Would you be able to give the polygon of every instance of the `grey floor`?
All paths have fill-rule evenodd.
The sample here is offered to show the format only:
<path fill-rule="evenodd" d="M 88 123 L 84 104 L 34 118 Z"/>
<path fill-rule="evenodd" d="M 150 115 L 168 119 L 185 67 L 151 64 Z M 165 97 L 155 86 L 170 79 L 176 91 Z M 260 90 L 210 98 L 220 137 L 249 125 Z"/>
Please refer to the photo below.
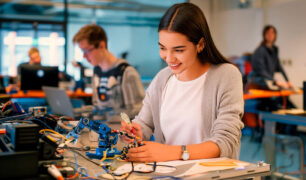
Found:
<path fill-rule="evenodd" d="M 300 154 L 303 150 L 301 145 L 302 139 L 306 139 L 304 135 L 299 135 L 299 137 L 285 136 L 281 135 L 277 135 L 276 140 L 276 145 L 275 152 L 267 152 L 271 155 L 275 155 L 276 159 L 274 166 L 274 170 L 288 175 L 296 177 L 300 177 L 301 171 L 301 165 L 304 153 Z M 243 131 L 243 135 L 241 141 L 240 160 L 249 162 L 253 163 L 257 163 L 261 161 L 267 162 L 265 157 L 266 157 L 266 145 L 270 143 L 266 138 L 261 140 L 260 135 L 255 135 L 249 131 Z M 284 177 L 279 179 L 285 179 Z"/>

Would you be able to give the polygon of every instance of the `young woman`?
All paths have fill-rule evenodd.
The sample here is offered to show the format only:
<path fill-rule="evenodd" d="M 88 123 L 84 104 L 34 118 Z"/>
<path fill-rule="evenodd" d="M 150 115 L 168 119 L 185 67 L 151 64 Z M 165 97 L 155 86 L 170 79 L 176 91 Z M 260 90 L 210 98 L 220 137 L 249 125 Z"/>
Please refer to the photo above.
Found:
<path fill-rule="evenodd" d="M 198 7 L 190 3 L 184 3 L 180 4 L 176 4 L 169 8 L 161 20 L 158 28 L 159 36 L 160 56 L 169 66 L 159 72 L 153 80 L 147 90 L 142 109 L 133 121 L 131 126 L 122 121 L 121 125 L 121 130 L 128 132 L 136 131 L 136 135 L 140 137 L 143 141 L 144 145 L 136 148 L 131 148 L 127 154 L 128 160 L 133 161 L 145 162 L 196 159 L 220 157 L 238 158 L 240 146 L 241 129 L 244 125 L 241 121 L 244 106 L 243 99 L 242 79 L 239 70 L 222 56 L 216 48 L 213 41 L 204 15 Z M 156 142 L 147 141 L 153 133 Z"/>
<path fill-rule="evenodd" d="M 278 55 L 278 48 L 275 44 L 277 32 L 275 27 L 271 25 L 268 25 L 264 27 L 263 32 L 263 40 L 258 48 L 257 48 L 252 56 L 251 60 L 253 71 L 250 75 L 251 79 L 251 81 L 255 83 L 257 82 L 257 85 L 262 87 L 268 89 L 266 82 L 271 81 L 276 85 L 282 88 L 293 88 L 293 84 L 289 82 L 288 78 L 279 60 Z M 277 72 L 281 72 L 286 81 L 287 82 L 284 82 L 276 81 L 273 76 Z"/>

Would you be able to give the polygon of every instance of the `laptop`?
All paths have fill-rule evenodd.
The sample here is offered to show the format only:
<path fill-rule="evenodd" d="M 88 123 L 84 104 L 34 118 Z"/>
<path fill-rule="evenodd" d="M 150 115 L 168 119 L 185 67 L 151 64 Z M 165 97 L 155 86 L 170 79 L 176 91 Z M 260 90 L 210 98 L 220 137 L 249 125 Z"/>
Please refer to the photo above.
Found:
<path fill-rule="evenodd" d="M 53 114 L 57 115 L 66 116 L 70 117 L 74 119 L 81 116 L 81 108 L 76 108 L 74 109 L 70 100 L 65 90 L 54 87 L 50 87 L 44 86 L 42 88 L 45 93 L 47 101 L 51 109 Z"/>

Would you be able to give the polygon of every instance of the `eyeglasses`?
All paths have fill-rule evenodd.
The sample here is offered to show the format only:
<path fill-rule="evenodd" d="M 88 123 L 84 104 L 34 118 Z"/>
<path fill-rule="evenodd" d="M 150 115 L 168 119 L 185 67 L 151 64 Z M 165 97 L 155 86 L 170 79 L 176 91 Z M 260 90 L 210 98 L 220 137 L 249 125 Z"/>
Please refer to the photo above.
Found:
<path fill-rule="evenodd" d="M 89 53 L 95 49 L 96 49 L 94 46 L 93 48 L 87 49 L 81 49 L 84 54 L 88 54 Z"/>

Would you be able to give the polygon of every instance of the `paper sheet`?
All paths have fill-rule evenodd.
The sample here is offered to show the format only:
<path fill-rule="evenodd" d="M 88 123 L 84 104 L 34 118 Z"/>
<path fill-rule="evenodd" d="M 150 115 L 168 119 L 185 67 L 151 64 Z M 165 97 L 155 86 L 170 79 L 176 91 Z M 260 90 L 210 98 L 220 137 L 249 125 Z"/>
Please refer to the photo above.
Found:
<path fill-rule="evenodd" d="M 239 168 L 247 166 L 249 163 L 244 162 L 236 160 L 234 160 L 226 158 L 212 158 L 214 159 L 209 159 L 191 160 L 185 161 L 181 160 L 175 161 L 161 162 L 157 162 L 158 165 L 163 165 L 174 166 L 174 167 L 187 164 L 194 164 L 191 168 L 184 173 L 178 176 L 193 175 L 191 174 L 204 173 L 210 171 L 222 170 L 235 168 Z M 134 166 L 134 170 L 143 171 L 151 171 L 153 166 L 144 164 L 142 163 L 135 163 Z M 132 171 L 132 167 L 130 163 L 121 166 L 114 172 L 117 174 L 121 174 Z M 160 173 L 170 173 L 175 171 L 175 169 L 170 167 L 166 167 L 158 166 L 157 167 L 155 172 Z M 216 166 L 205 166 L 199 164 L 201 163 L 207 163 L 211 165 L 217 162 L 218 162 Z M 229 163 L 235 163 L 235 165 L 233 166 L 229 166 Z M 223 162 L 225 166 L 221 166 Z"/>
<path fill-rule="evenodd" d="M 210 161 L 211 163 L 206 162 L 208 161 L 204 162 L 211 165 L 215 162 L 220 162 L 215 164 L 219 164 L 215 166 L 205 166 L 200 164 L 200 162 L 196 163 L 193 167 L 189 169 L 185 172 L 182 174 L 178 175 L 178 177 L 186 176 L 191 175 L 208 172 L 211 171 L 223 170 L 237 168 L 243 168 L 248 165 L 249 165 L 249 163 L 236 160 L 226 159 L 228 160 L 216 160 L 215 158 L 215 161 Z M 233 163 L 237 165 L 232 166 L 228 166 L 228 162 L 232 162 Z M 222 164 L 223 162 L 225 166 L 220 165 Z"/>

